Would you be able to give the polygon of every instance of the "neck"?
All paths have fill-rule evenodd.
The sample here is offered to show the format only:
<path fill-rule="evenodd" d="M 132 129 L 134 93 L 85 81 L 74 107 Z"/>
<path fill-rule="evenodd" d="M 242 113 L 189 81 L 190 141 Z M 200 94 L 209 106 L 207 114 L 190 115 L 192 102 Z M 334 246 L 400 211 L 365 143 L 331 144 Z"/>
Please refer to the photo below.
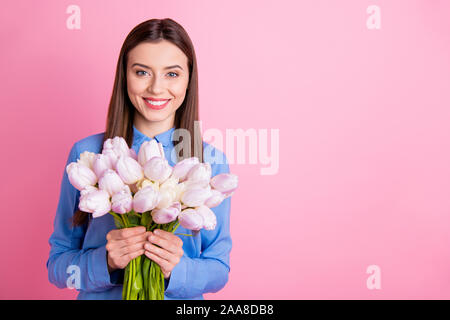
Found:
<path fill-rule="evenodd" d="M 174 125 L 174 116 L 168 118 L 162 121 L 149 121 L 141 116 L 140 114 L 135 114 L 134 120 L 134 124 L 135 128 L 147 136 L 153 138 L 157 135 L 164 132 L 170 130 Z"/>

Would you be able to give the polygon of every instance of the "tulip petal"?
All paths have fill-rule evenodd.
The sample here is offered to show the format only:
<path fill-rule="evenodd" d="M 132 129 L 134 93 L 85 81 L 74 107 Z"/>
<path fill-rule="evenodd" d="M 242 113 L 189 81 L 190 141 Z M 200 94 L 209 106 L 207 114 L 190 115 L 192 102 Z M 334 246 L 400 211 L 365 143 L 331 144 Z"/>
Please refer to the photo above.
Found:
<path fill-rule="evenodd" d="M 203 226 L 204 220 L 203 222 L 203 218 L 196 210 L 188 208 L 189 209 L 185 209 L 178 215 L 178 220 L 181 226 L 187 229 L 196 231 L 200 230 Z"/>

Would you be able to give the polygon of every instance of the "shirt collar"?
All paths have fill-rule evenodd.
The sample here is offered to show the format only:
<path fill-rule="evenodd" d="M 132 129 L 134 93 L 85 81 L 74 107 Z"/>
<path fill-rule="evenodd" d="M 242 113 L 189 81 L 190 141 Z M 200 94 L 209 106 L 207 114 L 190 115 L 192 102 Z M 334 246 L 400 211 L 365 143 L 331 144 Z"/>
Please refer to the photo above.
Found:
<path fill-rule="evenodd" d="M 159 142 L 165 147 L 166 147 L 172 144 L 172 136 L 173 132 L 175 129 L 174 125 L 173 127 L 168 130 L 157 135 L 153 138 L 158 142 Z M 153 139 L 141 132 L 133 125 L 133 136 L 136 143 L 141 144 L 141 142 L 147 141 L 151 141 Z"/>

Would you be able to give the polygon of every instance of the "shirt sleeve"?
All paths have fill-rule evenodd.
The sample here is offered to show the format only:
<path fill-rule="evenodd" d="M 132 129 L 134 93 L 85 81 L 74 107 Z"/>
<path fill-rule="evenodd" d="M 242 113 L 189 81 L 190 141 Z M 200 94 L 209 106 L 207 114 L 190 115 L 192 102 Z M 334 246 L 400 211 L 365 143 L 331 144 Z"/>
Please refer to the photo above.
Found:
<path fill-rule="evenodd" d="M 69 287 L 74 288 L 78 291 L 95 292 L 100 292 L 117 285 L 120 278 L 118 272 L 114 272 L 110 275 L 108 271 L 106 257 L 106 239 L 104 244 L 96 248 L 82 249 L 83 240 L 86 232 L 86 226 L 78 226 L 74 227 L 71 220 L 78 207 L 80 191 L 73 187 L 70 182 L 66 170 L 66 166 L 71 162 L 77 161 L 79 154 L 77 147 L 77 142 L 71 148 L 64 171 L 61 183 L 59 200 L 54 221 L 54 230 L 49 239 L 50 249 L 49 257 L 47 261 L 48 277 L 50 282 L 59 288 L 64 288 Z"/>
<path fill-rule="evenodd" d="M 232 240 L 230 234 L 230 217 L 231 197 L 228 197 L 219 205 L 210 209 L 216 214 L 217 224 L 215 230 L 200 230 L 202 247 L 202 251 L 199 258 L 192 258 L 185 255 L 181 257 L 179 262 L 172 271 L 169 280 L 165 280 L 166 289 L 165 293 L 168 297 L 179 298 L 191 298 L 199 296 L 205 293 L 211 293 L 216 292 L 223 288 L 228 281 L 228 277 L 230 269 L 229 256 L 232 246 Z M 214 164 L 212 176 L 222 173 L 230 173 L 228 162 L 225 156 L 223 156 L 223 164 Z"/>

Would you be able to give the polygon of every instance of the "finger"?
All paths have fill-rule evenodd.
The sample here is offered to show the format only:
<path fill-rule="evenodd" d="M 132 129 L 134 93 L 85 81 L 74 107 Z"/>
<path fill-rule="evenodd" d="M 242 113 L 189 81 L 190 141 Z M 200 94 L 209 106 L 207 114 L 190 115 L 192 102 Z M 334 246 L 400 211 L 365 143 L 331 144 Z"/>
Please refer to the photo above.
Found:
<path fill-rule="evenodd" d="M 121 233 L 121 236 L 123 239 L 135 236 L 136 235 L 142 234 L 146 232 L 146 228 L 143 226 L 138 226 L 136 227 L 132 227 L 128 228 L 120 229 Z"/>
<path fill-rule="evenodd" d="M 145 233 L 140 234 L 126 238 L 121 240 L 117 240 L 117 244 L 118 248 L 121 248 L 130 246 L 140 242 L 146 241 L 149 235 L 149 232 L 145 232 Z"/>
<path fill-rule="evenodd" d="M 162 238 L 159 236 L 155 234 L 152 235 L 148 237 L 149 241 L 150 242 L 157 245 L 166 250 L 174 254 L 179 254 L 181 247 L 178 242 L 177 240 L 173 239 L 169 240 Z M 176 238 L 180 239 L 177 237 L 176 237 Z"/>
<path fill-rule="evenodd" d="M 144 249 L 157 256 L 162 259 L 163 259 L 173 264 L 175 264 L 179 261 L 177 261 L 177 256 L 176 256 L 170 252 L 162 248 L 158 247 L 154 245 L 149 242 L 145 242 Z"/>
<path fill-rule="evenodd" d="M 144 254 L 145 252 L 145 250 L 143 249 L 138 250 L 133 252 L 131 252 L 121 257 L 127 260 L 128 262 Z"/>
<path fill-rule="evenodd" d="M 180 246 L 184 245 L 182 239 L 175 235 L 171 232 L 166 231 L 161 229 L 156 229 L 154 232 L 154 233 L 162 238 L 173 242 L 174 243 L 179 245 Z"/>
<path fill-rule="evenodd" d="M 150 259 L 159 265 L 163 272 L 164 271 L 166 273 L 172 270 L 173 269 L 173 265 L 169 262 L 167 260 L 163 259 L 156 255 L 148 251 L 145 251 L 145 255 Z"/>
<path fill-rule="evenodd" d="M 121 235 L 122 233 L 121 229 L 114 229 L 107 233 L 106 238 L 108 241 L 121 239 Z"/>
<path fill-rule="evenodd" d="M 139 250 L 144 249 L 144 244 L 145 246 L 146 241 L 142 241 L 131 245 L 129 245 L 125 247 L 120 248 L 118 251 L 117 255 L 120 257 Z"/>
<path fill-rule="evenodd" d="M 162 237 L 161 238 L 169 240 L 176 236 L 172 233 L 161 229 L 156 229 L 152 232 L 158 236 Z"/>

